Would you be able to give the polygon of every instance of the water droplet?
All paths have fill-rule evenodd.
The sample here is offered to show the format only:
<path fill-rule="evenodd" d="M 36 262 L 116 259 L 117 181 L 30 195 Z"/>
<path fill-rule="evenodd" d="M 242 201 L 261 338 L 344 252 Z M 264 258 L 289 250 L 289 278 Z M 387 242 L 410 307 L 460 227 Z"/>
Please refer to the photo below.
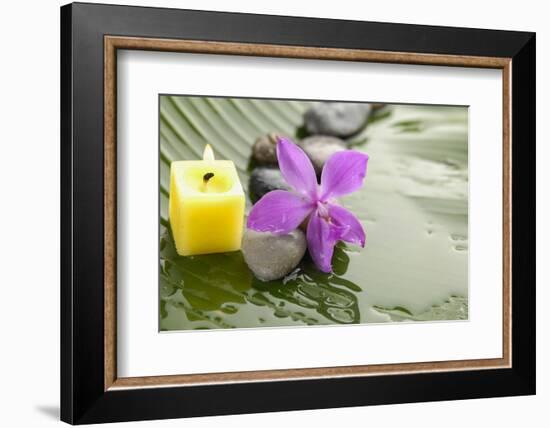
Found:
<path fill-rule="evenodd" d="M 331 318 L 341 323 L 350 323 L 354 321 L 353 315 L 353 311 L 352 311 L 348 309 L 332 308 L 328 308 L 327 311 Z"/>
<path fill-rule="evenodd" d="M 303 321 L 305 318 L 305 314 L 302 312 L 296 312 L 290 315 L 292 320 L 295 321 Z"/>
<path fill-rule="evenodd" d="M 330 294 L 332 295 L 328 295 L 325 299 L 325 303 L 329 305 L 334 305 L 340 307 L 347 307 L 352 305 L 353 304 L 353 300 L 348 297 L 342 295 L 334 294 Z"/>
<path fill-rule="evenodd" d="M 277 309 L 273 313 L 275 317 L 281 318 L 285 318 L 289 316 L 288 312 L 283 310 Z"/>
<path fill-rule="evenodd" d="M 467 236 L 459 234 L 451 234 L 450 236 L 451 240 L 456 241 L 464 241 L 468 239 Z"/>
<path fill-rule="evenodd" d="M 464 245 L 455 245 L 453 248 L 457 251 L 466 251 L 468 250 L 468 246 Z"/>
<path fill-rule="evenodd" d="M 233 314 L 237 312 L 238 310 L 238 309 L 235 305 L 224 303 L 221 307 L 220 309 L 225 313 L 229 314 Z"/>
<path fill-rule="evenodd" d="M 427 233 L 429 235 L 431 235 L 435 232 L 433 230 L 429 229 L 428 228 Z"/>

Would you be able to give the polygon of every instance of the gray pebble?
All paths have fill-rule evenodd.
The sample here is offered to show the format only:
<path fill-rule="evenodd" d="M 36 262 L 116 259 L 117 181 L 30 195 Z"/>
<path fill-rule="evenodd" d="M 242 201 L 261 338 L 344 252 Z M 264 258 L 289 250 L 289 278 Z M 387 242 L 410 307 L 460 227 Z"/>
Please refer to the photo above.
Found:
<path fill-rule="evenodd" d="M 284 179 L 279 169 L 272 167 L 257 167 L 251 173 L 249 181 L 249 192 L 252 202 L 255 202 L 267 193 L 273 190 L 290 190 L 290 188 Z"/>
<path fill-rule="evenodd" d="M 304 123 L 307 130 L 310 134 L 320 134 L 341 137 L 347 137 L 353 135 L 363 128 L 366 123 L 372 109 L 370 104 L 364 103 L 319 103 L 308 110 L 304 115 Z"/>
<path fill-rule="evenodd" d="M 320 174 L 325 163 L 333 154 L 347 149 L 346 143 L 342 140 L 338 138 L 329 136 L 316 135 L 314 136 L 308 137 L 301 141 L 300 145 L 311 161 L 317 174 Z"/>
<path fill-rule="evenodd" d="M 277 160 L 276 147 L 278 134 L 272 132 L 266 135 L 257 138 L 252 148 L 252 155 L 257 164 L 262 165 L 277 165 L 278 161 Z"/>
<path fill-rule="evenodd" d="M 250 269 L 258 279 L 265 281 L 269 281 L 281 278 L 291 272 L 299 263 L 306 252 L 307 244 L 305 235 L 301 230 L 297 229 L 286 235 L 276 235 L 269 232 L 259 232 L 247 229 L 244 233 L 242 244 L 242 251 L 245 261 Z"/>

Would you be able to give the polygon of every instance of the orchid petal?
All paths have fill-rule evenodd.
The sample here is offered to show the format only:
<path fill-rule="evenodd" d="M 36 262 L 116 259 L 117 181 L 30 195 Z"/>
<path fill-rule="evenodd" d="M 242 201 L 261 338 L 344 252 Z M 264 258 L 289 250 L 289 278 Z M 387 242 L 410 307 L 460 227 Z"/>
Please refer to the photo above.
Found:
<path fill-rule="evenodd" d="M 324 201 L 332 197 L 340 196 L 351 193 L 359 189 L 362 185 L 366 174 L 368 155 L 357 151 L 349 150 L 345 150 L 334 154 L 327 160 L 322 171 L 321 180 L 321 195 L 320 199 Z"/>
<path fill-rule="evenodd" d="M 282 174 L 288 184 L 298 193 L 306 195 L 312 200 L 316 199 L 317 191 L 317 180 L 315 172 L 311 162 L 303 150 L 291 141 L 285 138 L 278 137 L 277 152 L 278 163 Z"/>
<path fill-rule="evenodd" d="M 330 224 L 315 211 L 310 218 L 307 229 L 307 240 L 309 253 L 315 264 L 322 272 L 331 272 L 332 268 L 332 264 L 331 263 L 335 244 L 337 240 L 334 232 L 331 228 Z"/>
<path fill-rule="evenodd" d="M 332 224 L 333 223 L 341 228 L 341 232 L 338 239 L 354 244 L 358 244 L 364 247 L 366 238 L 365 236 L 365 232 L 359 220 L 349 211 L 339 205 L 331 204 L 329 206 L 329 213 Z"/>
<path fill-rule="evenodd" d="M 247 221 L 247 227 L 252 230 L 264 232 L 271 232 L 277 234 L 287 234 L 297 228 L 310 213 L 314 207 L 310 201 L 300 196 L 287 191 L 279 190 L 275 190 L 264 195 L 252 208 Z"/>

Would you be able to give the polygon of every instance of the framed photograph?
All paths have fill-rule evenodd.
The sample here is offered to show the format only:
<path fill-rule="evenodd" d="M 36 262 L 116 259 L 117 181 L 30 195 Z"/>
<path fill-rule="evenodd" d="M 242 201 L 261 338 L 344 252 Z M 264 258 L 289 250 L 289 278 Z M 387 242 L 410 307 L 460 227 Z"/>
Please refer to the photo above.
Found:
<path fill-rule="evenodd" d="M 61 420 L 75 424 L 535 394 L 535 37 L 534 33 L 75 3 L 61 7 L 61 274 Z"/>

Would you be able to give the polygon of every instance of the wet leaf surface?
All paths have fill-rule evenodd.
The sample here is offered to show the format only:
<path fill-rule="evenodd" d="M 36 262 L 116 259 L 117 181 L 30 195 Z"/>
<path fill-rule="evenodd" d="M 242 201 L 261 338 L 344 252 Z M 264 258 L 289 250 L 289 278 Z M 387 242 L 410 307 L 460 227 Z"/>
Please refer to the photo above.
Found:
<path fill-rule="evenodd" d="M 359 217 L 367 233 L 367 243 L 364 249 L 338 244 L 333 261 L 334 270 L 330 275 L 317 270 L 307 255 L 295 271 L 278 281 L 261 282 L 252 275 L 239 252 L 189 257 L 181 257 L 176 254 L 167 219 L 169 164 L 172 160 L 199 159 L 206 142 L 211 143 L 217 158 L 234 160 L 246 192 L 251 169 L 250 148 L 259 135 L 276 132 L 301 138 L 305 136 L 302 124 L 302 113 L 309 107 L 309 102 L 188 97 L 161 97 L 160 216 L 160 297 L 159 308 L 161 330 L 268 327 L 385 322 L 412 320 L 418 321 L 467 319 L 468 235 L 467 109 L 459 107 L 409 106 L 387 106 L 372 115 L 368 126 L 350 140 L 354 150 L 364 150 L 370 157 L 367 178 L 362 190 L 340 201 Z"/>

